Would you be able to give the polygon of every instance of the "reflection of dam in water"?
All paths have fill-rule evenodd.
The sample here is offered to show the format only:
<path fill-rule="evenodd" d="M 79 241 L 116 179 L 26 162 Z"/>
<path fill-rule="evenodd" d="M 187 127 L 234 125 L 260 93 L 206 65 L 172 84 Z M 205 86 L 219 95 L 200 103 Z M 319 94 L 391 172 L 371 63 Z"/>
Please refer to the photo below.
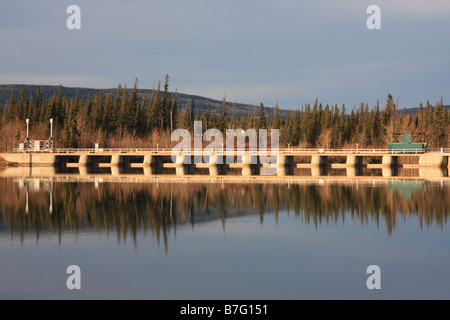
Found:
<path fill-rule="evenodd" d="M 213 178 L 207 175 L 178 176 L 174 175 L 148 175 L 141 173 L 123 173 L 117 174 L 105 172 L 87 173 L 56 173 L 54 167 L 11 167 L 0 172 L 0 178 L 12 179 L 14 185 L 25 193 L 25 213 L 29 213 L 29 193 L 39 193 L 48 195 L 48 211 L 51 215 L 53 211 L 53 201 L 54 185 L 64 183 L 79 183 L 90 184 L 94 186 L 94 190 L 98 190 L 100 186 L 105 185 L 149 184 L 155 186 L 172 184 L 177 185 L 190 185 L 194 183 L 200 185 L 220 184 L 222 188 L 227 185 L 272 185 L 276 188 L 298 186 L 338 186 L 363 187 L 386 186 L 393 190 L 405 190 L 409 193 L 413 190 L 421 190 L 426 183 L 438 183 L 441 187 L 450 186 L 450 179 L 441 168 L 424 168 L 415 172 L 418 176 L 393 176 L 394 167 L 388 176 L 385 172 L 379 176 L 362 176 L 358 173 L 349 172 L 347 167 L 344 175 L 323 175 L 329 173 L 325 170 L 314 172 L 319 168 L 311 168 L 311 175 L 263 177 L 248 177 L 237 175 L 232 175 Z M 310 170 L 302 170 L 304 175 Z"/>
<path fill-rule="evenodd" d="M 0 178 L 0 235 L 8 233 L 22 237 L 27 234 L 35 234 L 37 239 L 41 234 L 56 234 L 61 239 L 66 232 L 72 233 L 85 232 L 114 233 L 120 242 L 130 236 L 135 238 L 138 232 L 149 232 L 158 239 L 163 238 L 165 243 L 170 232 L 176 232 L 177 227 L 189 226 L 204 223 L 219 222 L 224 230 L 229 219 L 256 215 L 262 224 L 268 214 L 277 221 L 279 212 L 290 212 L 301 218 L 304 223 L 317 225 L 349 220 L 363 224 L 372 221 L 385 224 L 389 233 L 396 229 L 397 215 L 407 216 L 414 215 L 421 225 L 437 224 L 443 226 L 450 212 L 450 182 L 447 177 L 432 181 L 419 177 L 391 177 L 375 176 L 371 177 L 327 176 L 258 177 L 226 176 L 213 178 L 207 175 L 178 176 L 174 175 L 161 175 L 148 177 L 143 174 L 126 174 L 116 175 L 100 173 L 86 175 L 53 173 L 49 175 L 48 167 L 23 177 L 20 173 L 31 168 L 16 167 L 11 171 L 3 170 L 2 174 L 8 173 L 9 178 Z"/>
<path fill-rule="evenodd" d="M 55 182 L 51 179 L 41 178 L 26 178 L 15 180 L 16 186 L 18 186 L 19 190 L 25 193 L 25 214 L 30 214 L 30 194 L 48 195 L 48 212 L 51 216 L 53 213 L 53 196 L 55 184 L 62 183 L 60 182 Z M 195 210 L 189 213 L 192 215 L 188 221 L 179 220 L 177 224 L 183 224 L 187 223 L 194 224 L 202 223 L 208 221 L 212 221 L 221 219 L 221 214 L 213 211 L 209 213 L 207 219 L 206 218 L 203 211 Z M 248 216 L 250 212 L 246 210 L 247 211 L 238 211 L 233 214 L 234 217 L 244 216 Z M 103 181 L 95 178 L 93 182 L 95 190 L 97 190 Z M 173 194 L 170 200 L 170 205 L 168 208 L 174 207 L 173 200 L 174 202 Z M 93 181 L 83 180 L 84 183 L 91 183 Z M 110 182 L 114 184 L 118 182 Z M 139 183 L 139 181 L 133 181 Z M 43 209 L 45 213 L 45 208 L 43 208 Z"/>

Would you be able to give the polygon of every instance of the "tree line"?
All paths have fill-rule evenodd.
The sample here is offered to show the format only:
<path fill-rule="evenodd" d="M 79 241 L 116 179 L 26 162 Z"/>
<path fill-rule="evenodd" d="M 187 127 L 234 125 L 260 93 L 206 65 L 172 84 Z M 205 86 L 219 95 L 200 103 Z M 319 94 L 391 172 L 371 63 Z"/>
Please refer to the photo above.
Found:
<path fill-rule="evenodd" d="M 78 93 L 72 97 L 62 94 L 62 86 L 49 98 L 43 98 L 38 86 L 35 93 L 26 98 L 23 84 L 19 89 L 19 96 L 15 99 L 16 88 L 12 87 L 9 102 L 0 108 L 0 135 L 5 137 L 1 149 L 6 149 L 8 144 L 23 142 L 23 130 L 25 119 L 29 119 L 32 127 L 39 128 L 36 139 L 47 139 L 43 135 L 48 134 L 47 123 L 52 118 L 54 122 L 54 139 L 57 147 L 92 147 L 96 141 L 104 147 L 135 146 L 150 147 L 157 143 L 162 147 L 170 145 L 170 135 L 173 130 L 183 128 L 193 131 L 194 121 L 202 121 L 203 129 L 216 128 L 225 133 L 226 129 L 270 129 L 279 129 L 280 146 L 293 146 L 331 148 L 339 148 L 357 145 L 361 148 L 386 147 L 393 133 L 411 133 L 429 143 L 433 147 L 450 147 L 450 109 L 444 106 L 442 99 L 433 105 L 427 101 L 425 105 L 420 103 L 416 114 L 409 113 L 404 109 L 400 111 L 390 92 L 383 107 L 379 102 L 373 106 L 363 103 L 348 110 L 345 105 L 322 105 L 317 98 L 313 104 L 308 103 L 288 113 L 287 117 L 280 117 L 278 103 L 274 109 L 265 107 L 262 103 L 255 111 L 245 116 L 229 114 L 224 97 L 220 113 L 210 109 L 202 113 L 196 112 L 195 99 L 180 108 L 177 99 L 177 90 L 169 93 L 169 75 L 166 75 L 163 87 L 160 81 L 150 95 L 137 93 L 138 79 L 136 79 L 132 89 L 118 85 L 116 92 L 101 93 L 80 97 Z"/>

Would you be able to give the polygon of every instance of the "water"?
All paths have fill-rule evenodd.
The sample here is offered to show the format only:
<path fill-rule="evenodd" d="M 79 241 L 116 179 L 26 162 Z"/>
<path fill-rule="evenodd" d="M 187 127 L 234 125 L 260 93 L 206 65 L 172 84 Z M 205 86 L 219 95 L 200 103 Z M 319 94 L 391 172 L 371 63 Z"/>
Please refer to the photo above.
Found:
<path fill-rule="evenodd" d="M 445 177 L 436 181 L 423 179 L 383 178 L 329 180 L 326 176 L 319 179 L 270 182 L 248 181 L 203 182 L 126 179 L 110 182 L 105 178 L 81 179 L 69 175 L 54 177 L 20 177 L 0 178 L 0 299 L 275 299 L 450 299 L 450 238 L 447 222 L 450 211 L 450 181 Z M 69 265 L 79 265 L 81 272 L 81 290 L 69 290 L 65 284 L 70 275 L 65 272 Z M 365 284 L 369 276 L 366 272 L 369 265 L 379 265 L 381 290 L 369 290 Z"/>

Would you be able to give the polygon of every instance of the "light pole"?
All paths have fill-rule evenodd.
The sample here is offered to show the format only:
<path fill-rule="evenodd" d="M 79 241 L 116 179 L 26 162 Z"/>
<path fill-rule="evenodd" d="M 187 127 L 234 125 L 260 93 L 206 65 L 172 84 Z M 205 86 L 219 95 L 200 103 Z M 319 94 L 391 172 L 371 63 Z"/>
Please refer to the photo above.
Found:
<path fill-rule="evenodd" d="M 50 121 L 50 132 L 49 145 L 49 149 L 53 149 L 53 118 L 51 118 Z"/>
<path fill-rule="evenodd" d="M 26 138 L 28 141 L 29 137 L 29 120 L 27 117 L 26 121 L 27 127 L 27 133 Z"/>
<path fill-rule="evenodd" d="M 157 146 L 156 150 L 158 153 L 158 148 L 159 144 L 157 142 Z"/>
<path fill-rule="evenodd" d="M 30 147 L 29 132 L 29 120 L 27 117 L 26 121 L 27 127 L 27 132 L 25 141 L 24 145 L 25 149 L 28 149 Z"/>
<path fill-rule="evenodd" d="M 356 143 L 356 152 L 357 154 L 359 150 L 358 147 L 359 143 Z"/>

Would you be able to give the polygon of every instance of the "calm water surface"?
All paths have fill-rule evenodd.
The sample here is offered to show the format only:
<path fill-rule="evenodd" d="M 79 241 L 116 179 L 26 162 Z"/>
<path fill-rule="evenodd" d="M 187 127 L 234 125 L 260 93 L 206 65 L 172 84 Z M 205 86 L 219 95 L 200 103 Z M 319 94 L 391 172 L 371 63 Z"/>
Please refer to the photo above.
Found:
<path fill-rule="evenodd" d="M 319 180 L 308 183 L 200 183 L 178 182 L 105 182 L 99 180 L 82 182 L 64 181 L 53 178 L 0 178 L 0 299 L 312 299 L 450 299 L 450 236 L 447 222 L 450 212 L 450 184 L 449 180 L 435 181 L 393 179 L 389 180 L 330 182 Z M 381 269 L 381 290 L 368 290 L 366 268 L 377 264 Z M 67 290 L 68 265 L 78 265 L 81 269 L 81 290 Z"/>

